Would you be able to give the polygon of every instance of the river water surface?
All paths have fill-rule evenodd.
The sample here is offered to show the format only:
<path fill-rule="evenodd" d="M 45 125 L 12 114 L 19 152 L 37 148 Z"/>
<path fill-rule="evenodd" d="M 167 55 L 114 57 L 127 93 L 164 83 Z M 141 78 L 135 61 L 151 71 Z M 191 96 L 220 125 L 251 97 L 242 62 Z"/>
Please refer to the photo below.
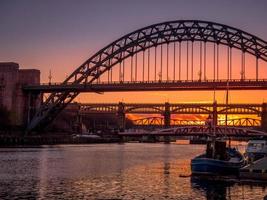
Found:
<path fill-rule="evenodd" d="M 131 143 L 127 144 L 109 144 L 75 145 L 44 146 L 40 148 L 0 148 L 0 199 L 244 199 L 248 200 L 261 199 L 267 194 L 267 189 L 263 186 L 230 184 L 211 182 L 198 182 L 186 176 L 190 174 L 190 159 L 204 151 L 204 146 L 200 145 L 160 144 Z"/>

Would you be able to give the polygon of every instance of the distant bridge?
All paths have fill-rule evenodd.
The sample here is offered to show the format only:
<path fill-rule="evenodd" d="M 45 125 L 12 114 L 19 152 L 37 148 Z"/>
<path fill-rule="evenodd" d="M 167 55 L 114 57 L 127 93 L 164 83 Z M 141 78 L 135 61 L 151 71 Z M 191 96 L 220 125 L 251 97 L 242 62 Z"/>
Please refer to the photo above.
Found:
<path fill-rule="evenodd" d="M 83 116 L 94 116 L 98 114 L 111 114 L 118 119 L 118 127 L 123 131 L 125 128 L 127 114 L 158 115 L 156 116 L 152 116 L 142 117 L 138 119 L 132 120 L 134 126 L 142 128 L 143 127 L 166 128 L 176 126 L 205 126 L 208 124 L 207 117 L 212 118 L 214 125 L 222 127 L 226 125 L 230 127 L 242 127 L 262 129 L 264 130 L 264 124 L 266 117 L 267 104 L 217 104 L 216 102 L 212 103 L 169 103 L 167 102 L 162 104 L 158 103 L 153 104 L 151 103 L 121 103 L 101 103 L 79 104 L 72 104 L 66 108 L 69 110 L 76 110 L 79 120 L 82 121 Z M 184 116 L 183 120 L 176 119 L 173 115 L 200 115 L 206 115 L 206 119 L 200 119 L 196 120 L 188 119 Z M 225 120 L 218 120 L 218 115 L 238 115 L 238 119 L 233 119 L 229 118 Z"/>
<path fill-rule="evenodd" d="M 230 114 L 239 114 L 254 115 L 261 116 L 262 112 L 267 106 L 266 104 L 231 104 L 225 105 L 227 104 L 207 103 L 167 103 L 169 102 L 163 103 L 125 103 L 121 102 L 119 103 L 86 103 L 78 104 L 79 108 L 81 114 L 92 113 L 117 113 L 121 111 L 126 114 L 130 113 L 135 114 L 165 114 L 166 110 L 170 112 L 170 114 L 208 114 L 206 115 L 213 114 L 215 110 L 217 115 L 221 114 L 223 115 Z"/>

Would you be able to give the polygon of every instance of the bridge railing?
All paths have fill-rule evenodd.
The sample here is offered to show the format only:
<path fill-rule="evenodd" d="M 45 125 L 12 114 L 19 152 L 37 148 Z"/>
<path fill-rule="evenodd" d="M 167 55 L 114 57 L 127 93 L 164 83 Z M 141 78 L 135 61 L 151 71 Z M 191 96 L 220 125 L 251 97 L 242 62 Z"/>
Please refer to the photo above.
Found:
<path fill-rule="evenodd" d="M 146 81 L 111 81 L 113 82 L 109 81 L 94 82 L 92 83 L 98 85 L 117 84 L 135 84 L 152 83 L 150 84 L 157 83 L 163 83 L 161 84 L 168 83 L 193 83 L 197 82 L 210 83 L 218 83 L 237 82 L 256 83 L 263 82 L 267 82 L 267 79 L 229 79 L 231 80 L 225 79 L 216 80 L 210 79 L 206 79 L 208 80 L 160 80 L 154 81 L 156 80 Z M 73 85 L 73 83 L 71 82 L 67 82 L 63 84 L 62 82 L 50 82 L 52 83 L 47 83 L 33 84 L 29 86 L 52 86 L 69 85 Z M 83 85 L 84 83 L 80 84 L 76 84 L 79 85 Z"/>

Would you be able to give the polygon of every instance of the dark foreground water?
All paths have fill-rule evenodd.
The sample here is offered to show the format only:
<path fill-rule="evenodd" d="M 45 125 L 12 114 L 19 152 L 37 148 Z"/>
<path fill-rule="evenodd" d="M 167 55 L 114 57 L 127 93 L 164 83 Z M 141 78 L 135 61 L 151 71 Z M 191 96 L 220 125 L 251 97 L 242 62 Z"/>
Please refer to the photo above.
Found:
<path fill-rule="evenodd" d="M 189 177 L 184 178 L 179 175 L 190 175 L 190 159 L 204 150 L 204 146 L 196 145 L 160 144 L 144 144 L 107 144 L 85 145 L 66 145 L 36 148 L 18 148 L 0 149 L 0 199 L 217 199 L 262 199 L 267 193 L 267 189 L 262 186 L 241 185 L 235 184 L 230 185 L 221 183 L 196 182 Z"/>

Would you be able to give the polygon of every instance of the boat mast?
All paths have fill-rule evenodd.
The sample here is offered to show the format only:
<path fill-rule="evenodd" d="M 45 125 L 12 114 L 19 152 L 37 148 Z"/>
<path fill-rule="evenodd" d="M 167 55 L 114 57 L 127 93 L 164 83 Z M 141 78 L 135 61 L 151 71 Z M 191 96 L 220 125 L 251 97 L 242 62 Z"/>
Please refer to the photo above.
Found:
<path fill-rule="evenodd" d="M 227 80 L 227 84 L 226 97 L 226 108 L 225 121 L 225 125 L 227 128 L 228 124 L 227 122 L 228 120 L 228 111 L 229 97 L 229 80 Z M 231 139 L 229 136 L 229 147 L 231 147 Z"/>
<path fill-rule="evenodd" d="M 216 157 L 215 156 L 215 148 L 216 134 L 217 116 L 216 118 L 217 113 L 216 110 L 217 110 L 216 106 L 217 108 L 216 96 L 215 89 L 214 87 L 213 100 L 213 115 L 212 122 L 213 132 L 211 144 L 212 144 L 212 158 Z"/>

